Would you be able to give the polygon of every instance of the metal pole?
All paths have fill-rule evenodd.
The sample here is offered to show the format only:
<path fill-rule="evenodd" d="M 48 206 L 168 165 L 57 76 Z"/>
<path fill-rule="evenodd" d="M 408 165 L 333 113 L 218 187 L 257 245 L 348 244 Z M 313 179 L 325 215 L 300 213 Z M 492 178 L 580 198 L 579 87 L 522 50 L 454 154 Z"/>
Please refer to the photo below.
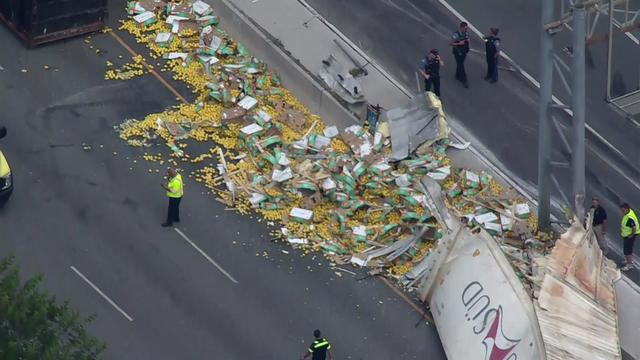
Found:
<path fill-rule="evenodd" d="M 538 151 L 538 228 L 541 230 L 549 230 L 550 226 L 550 202 L 551 178 L 550 174 L 551 166 L 551 112 L 552 90 L 553 66 L 553 45 L 552 34 L 543 29 L 541 34 L 540 83 Z M 554 13 L 554 0 L 542 0 L 542 5 L 541 18 L 543 26 L 552 22 Z"/>
<path fill-rule="evenodd" d="M 609 6 L 608 10 L 609 14 L 609 23 L 608 38 L 607 61 L 606 96 L 606 100 L 608 103 L 611 99 L 611 79 L 612 57 L 612 50 L 613 32 L 614 0 L 609 0 Z"/>
<path fill-rule="evenodd" d="M 573 192 L 575 203 L 575 214 L 582 223 L 585 216 L 584 204 L 585 192 L 585 118 L 586 114 L 585 93 L 585 54 L 586 32 L 586 14 L 584 5 L 582 1 L 578 0 L 574 5 L 573 14 L 573 38 L 572 91 L 573 129 L 573 142 L 572 157 L 573 179 Z"/>

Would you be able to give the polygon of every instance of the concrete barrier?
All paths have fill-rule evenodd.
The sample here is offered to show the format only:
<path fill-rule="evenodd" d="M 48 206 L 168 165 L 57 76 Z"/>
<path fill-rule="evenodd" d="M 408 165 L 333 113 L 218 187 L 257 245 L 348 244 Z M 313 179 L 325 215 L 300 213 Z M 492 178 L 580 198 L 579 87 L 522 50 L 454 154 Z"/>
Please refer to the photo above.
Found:
<path fill-rule="evenodd" d="M 213 6 L 221 20 L 221 27 L 236 40 L 246 45 L 253 55 L 267 63 L 270 69 L 279 75 L 285 87 L 291 91 L 311 112 L 320 116 L 326 124 L 335 125 L 341 129 L 360 122 L 358 118 L 352 113 L 345 109 L 332 94 L 319 85 L 318 79 L 307 71 L 287 52 L 285 47 L 276 39 L 271 36 L 230 1 L 224 0 L 209 0 L 209 3 Z"/>
<path fill-rule="evenodd" d="M 615 283 L 616 289 L 616 294 L 618 313 L 618 324 L 620 335 L 621 348 L 625 351 L 628 358 L 640 360 L 640 342 L 638 341 L 640 332 L 640 287 L 634 283 L 628 278 L 624 276 Z"/>

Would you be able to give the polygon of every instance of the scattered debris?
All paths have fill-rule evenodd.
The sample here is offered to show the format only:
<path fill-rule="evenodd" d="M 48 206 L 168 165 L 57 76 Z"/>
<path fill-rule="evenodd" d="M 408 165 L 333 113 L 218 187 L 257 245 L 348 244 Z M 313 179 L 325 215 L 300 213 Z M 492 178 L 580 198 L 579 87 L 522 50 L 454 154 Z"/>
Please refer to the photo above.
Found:
<path fill-rule="evenodd" d="M 387 112 L 389 120 L 377 123 L 375 129 L 354 125 L 342 130 L 325 124 L 305 107 L 282 85 L 278 76 L 219 27 L 214 9 L 201 1 L 159 6 L 162 0 L 129 1 L 128 11 L 131 17 L 120 26 L 150 48 L 150 58 L 165 60 L 164 69 L 172 71 L 174 78 L 187 84 L 194 92 L 195 101 L 137 120 L 129 119 L 114 128 L 129 145 L 144 147 L 164 145 L 171 149 L 170 161 L 198 164 L 194 179 L 204 184 L 229 209 L 243 214 L 258 213 L 270 225 L 280 224 L 280 230 L 271 234 L 307 251 L 321 251 L 336 264 L 353 264 L 370 267 L 373 274 L 384 274 L 400 279 L 417 280 L 424 259 L 442 236 L 442 224 L 429 205 L 423 178 L 433 179 L 446 194 L 446 205 L 472 228 L 484 228 L 495 236 L 509 238 L 520 245 L 522 234 L 535 228 L 535 219 L 517 196 L 505 190 L 488 174 L 452 168 L 446 153 L 449 132 L 440 102 L 430 94 L 415 99 L 405 107 Z M 130 78 L 142 71 L 143 57 L 135 57 L 133 65 L 107 71 L 106 78 L 119 79 Z M 186 148 L 188 141 L 206 144 L 211 148 L 203 153 L 194 154 Z M 339 71 L 341 86 L 351 86 L 351 74 Z M 363 91 L 351 89 L 349 97 L 361 97 Z M 355 274 L 342 268 L 334 268 L 340 271 Z M 147 160 L 158 161 L 151 155 Z"/>
<path fill-rule="evenodd" d="M 364 101 L 364 92 L 361 84 L 352 74 L 345 65 L 341 63 L 331 54 L 328 58 L 322 61 L 323 65 L 318 74 L 320 77 L 330 89 L 348 103 L 352 104 Z"/>
<path fill-rule="evenodd" d="M 426 92 L 421 96 L 417 96 L 409 100 L 406 106 L 389 110 L 387 114 L 392 145 L 392 158 L 395 160 L 401 160 L 406 158 L 418 150 L 418 154 L 422 153 L 419 147 L 425 148 L 437 141 L 448 137 L 449 130 L 446 124 L 445 116 L 439 99 L 432 92 Z"/>
<path fill-rule="evenodd" d="M 356 276 L 354 275 L 358 275 L 355 272 L 345 269 L 338 267 L 334 267 L 335 270 L 337 270 Z M 340 274 L 338 273 L 336 272 L 336 274 Z"/>

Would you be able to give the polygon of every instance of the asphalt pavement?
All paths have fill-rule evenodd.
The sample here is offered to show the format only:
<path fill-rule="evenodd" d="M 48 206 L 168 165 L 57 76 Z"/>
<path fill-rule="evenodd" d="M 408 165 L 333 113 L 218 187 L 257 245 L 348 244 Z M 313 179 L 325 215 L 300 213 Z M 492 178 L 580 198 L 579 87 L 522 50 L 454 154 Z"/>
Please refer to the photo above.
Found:
<path fill-rule="evenodd" d="M 43 272 L 47 289 L 60 299 L 68 299 L 83 315 L 98 314 L 89 329 L 108 343 L 106 359 L 277 359 L 298 357 L 308 347 L 313 329 L 320 328 L 331 341 L 336 359 L 445 359 L 434 325 L 425 322 L 416 308 L 381 281 L 333 269 L 320 254 L 306 256 L 284 244 L 273 242 L 265 223 L 226 210 L 202 186 L 186 178 L 186 194 L 181 206 L 182 222 L 177 229 L 161 228 L 167 201 L 160 186 L 164 166 L 143 161 L 144 152 L 165 153 L 165 146 L 149 149 L 131 148 L 121 141 L 112 127 L 129 118 L 139 118 L 177 104 L 175 96 L 150 74 L 124 82 L 103 80 L 106 60 L 119 64 L 130 59 L 130 54 L 109 34 L 94 35 L 87 45 L 81 37 L 28 51 L 2 26 L 0 36 L 3 50 L 0 54 L 0 102 L 3 114 L 0 120 L 10 133 L 0 144 L 14 171 L 15 191 L 9 203 L 0 212 L 0 256 L 15 254 L 26 276 Z M 111 26 L 117 29 L 117 20 L 125 16 L 120 4 L 111 3 Z M 146 53 L 132 38 L 117 32 L 136 52 Z M 159 73 L 184 96 L 190 93 L 163 73 Z"/>
<path fill-rule="evenodd" d="M 518 0 L 506 3 L 501 1 L 481 2 L 466 0 L 456 0 L 447 4 L 436 0 L 387 0 L 381 1 L 357 0 L 328 2 L 320 0 L 306 0 L 314 9 L 378 62 L 406 87 L 417 90 L 422 81 L 417 81 L 416 72 L 421 60 L 430 49 L 439 49 L 445 65 L 441 70 L 442 98 L 445 109 L 450 116 L 450 122 L 500 167 L 507 172 L 532 194 L 536 196 L 537 168 L 538 92 L 531 82 L 516 72 L 501 69 L 499 83 L 493 85 L 482 80 L 485 74 L 484 44 L 474 35 L 470 46 L 479 51 L 470 53 L 465 64 L 471 87 L 466 89 L 454 79 L 455 62 L 448 43 L 460 20 L 451 10 L 452 8 L 483 32 L 495 24 L 500 27 L 504 50 L 523 68 L 534 77 L 538 75 L 540 15 L 539 3 Z M 611 246 L 621 253 L 621 241 L 618 235 L 620 217 L 619 204 L 628 201 L 634 208 L 640 208 L 640 188 L 635 181 L 640 174 L 637 154 L 639 130 L 604 103 L 604 87 L 603 58 L 606 47 L 603 43 L 595 43 L 589 47 L 587 78 L 587 122 L 594 131 L 587 133 L 587 197 L 598 196 L 609 213 L 608 235 Z M 619 52 L 614 70 L 627 80 L 625 84 L 614 84 L 619 92 L 623 87 L 630 90 L 637 85 L 634 79 L 626 74 L 637 68 L 640 61 L 639 47 L 622 37 L 616 37 L 615 49 Z M 559 131 L 553 133 L 553 161 L 568 162 L 572 158 L 563 146 L 563 138 L 570 143 L 570 117 L 562 111 L 556 111 Z M 571 196 L 571 169 L 557 169 L 555 173 L 558 185 L 553 192 L 555 205 L 570 203 Z M 570 32 L 564 31 L 556 43 L 558 50 L 570 43 Z M 564 100 L 560 80 L 554 83 L 554 94 Z M 640 280 L 638 270 L 629 274 L 636 283 Z M 562 218 L 560 206 L 556 206 L 555 214 Z M 613 260 L 620 261 L 620 256 L 612 253 Z M 635 253 L 640 253 L 640 247 L 636 246 Z M 509 64 L 501 63 L 506 69 Z"/>

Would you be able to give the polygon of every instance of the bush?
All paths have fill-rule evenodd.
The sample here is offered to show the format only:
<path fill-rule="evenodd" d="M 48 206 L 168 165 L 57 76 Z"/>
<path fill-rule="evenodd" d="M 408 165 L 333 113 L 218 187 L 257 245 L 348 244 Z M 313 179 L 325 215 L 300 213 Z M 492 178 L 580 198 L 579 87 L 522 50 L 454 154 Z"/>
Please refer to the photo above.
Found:
<path fill-rule="evenodd" d="M 102 358 L 105 348 L 105 344 L 87 332 L 85 326 L 94 319 L 95 315 L 82 320 L 77 311 L 71 308 L 68 301 L 61 304 L 57 303 L 55 297 L 49 296 L 46 290 L 40 288 L 43 276 L 38 275 L 21 284 L 19 266 L 15 264 L 13 256 L 0 260 L 0 359 L 33 360 L 77 360 Z"/>

